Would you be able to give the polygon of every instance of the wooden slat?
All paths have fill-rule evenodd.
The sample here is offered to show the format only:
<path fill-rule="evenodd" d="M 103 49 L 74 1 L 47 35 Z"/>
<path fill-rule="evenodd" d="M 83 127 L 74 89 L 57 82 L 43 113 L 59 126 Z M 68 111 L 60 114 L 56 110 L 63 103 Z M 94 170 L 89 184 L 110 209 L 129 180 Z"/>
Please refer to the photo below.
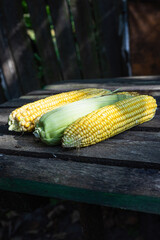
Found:
<path fill-rule="evenodd" d="M 22 93 L 20 87 L 20 85 L 16 68 L 14 59 L 8 42 L 7 33 L 6 24 L 3 14 L 2 16 L 2 12 L 0 12 L 0 63 L 2 71 L 3 77 L 4 75 L 4 80 L 6 84 L 7 88 L 8 97 L 10 98 L 19 97 Z M 2 3 L 2 1 L 0 4 L 1 7 Z M 2 11 L 2 8 L 1 9 Z"/>
<path fill-rule="evenodd" d="M 118 82 L 122 82 L 130 84 L 128 83 L 132 82 L 130 83 L 135 83 L 139 85 L 140 85 L 144 82 L 147 85 L 149 85 L 148 82 L 153 82 L 158 85 L 160 81 L 160 75 L 155 75 L 151 76 L 143 75 L 144 76 L 139 76 L 123 77 L 107 78 L 101 78 L 95 79 L 97 78 L 89 79 L 85 79 L 82 81 L 78 80 L 75 79 L 74 81 L 72 80 L 74 82 L 78 82 L 77 81 L 82 83 L 85 81 L 84 80 L 89 82 L 96 81 L 98 83 L 100 80 L 100 84 L 102 82 L 109 82 L 107 81 L 112 82 L 110 81 L 115 82 L 115 81 Z M 64 80 L 63 82 L 65 82 Z"/>
<path fill-rule="evenodd" d="M 103 88 L 113 90 L 119 89 L 119 91 L 139 91 L 144 93 L 147 92 L 153 92 L 158 93 L 160 90 L 160 85 L 150 85 L 150 87 L 143 85 L 139 85 L 135 86 L 131 84 L 130 87 L 127 83 L 127 85 L 123 84 L 103 83 L 99 83 L 101 84 L 95 83 L 76 83 L 76 82 L 74 83 L 70 82 L 72 83 L 64 84 L 50 85 L 46 86 L 45 90 L 53 90 L 60 91 L 61 88 L 61 91 L 68 90 L 68 91 L 73 89 L 74 90 L 80 88 L 85 88 L 89 87 L 94 88 Z"/>
<path fill-rule="evenodd" d="M 48 91 L 44 92 L 42 90 L 42 94 L 44 93 L 44 94 L 46 93 L 46 95 L 33 95 L 24 96 L 23 98 L 18 98 L 5 102 L 0 105 L 0 108 L 9 107 L 14 108 L 19 107 L 23 105 L 31 102 L 36 101 L 43 98 L 48 97 L 46 96 L 54 94 L 58 93 L 56 94 L 63 92 L 63 90 L 60 91 L 58 91 L 54 92 L 56 91 L 50 92 Z M 157 92 L 153 92 L 153 95 L 157 102 L 157 105 L 160 106 L 160 98 L 158 95 L 157 97 Z M 143 90 L 137 92 L 140 92 L 142 94 L 147 94 L 152 95 L 152 90 L 151 92 L 147 90 L 141 91 Z M 122 91 L 135 91 L 135 90 L 131 88 L 132 89 L 121 88 Z M 108 89 L 113 90 L 117 89 L 113 87 L 111 87 L 113 88 L 109 87 L 108 88 Z M 71 89 L 69 87 L 68 91 L 73 89 Z M 66 89 L 64 90 L 65 92 L 66 90 Z M 102 87 L 104 87 L 103 85 Z M 76 87 L 75 89 L 77 89 Z"/>
<path fill-rule="evenodd" d="M 53 83 L 60 80 L 60 74 L 56 54 L 51 36 L 49 23 L 48 18 L 46 11 L 46 7 L 45 2 L 44 0 L 38 1 L 40 0 L 27 0 L 27 2 L 31 18 L 33 28 L 35 32 L 36 37 L 36 41 L 39 53 L 40 54 L 43 68 L 45 80 L 47 84 L 52 83 Z"/>
<path fill-rule="evenodd" d="M 96 163 L 106 165 L 112 165 L 148 168 L 160 169 L 160 165 L 159 160 L 160 150 L 159 146 L 160 142 L 160 136 L 159 132 L 138 132 L 134 131 L 130 134 L 129 131 L 122 133 L 119 135 L 97 144 L 89 147 L 78 149 L 69 149 L 71 150 L 64 149 L 60 146 L 48 146 L 40 142 L 30 133 L 25 134 L 8 132 L 8 125 L 1 125 L 0 130 L 1 137 L 0 140 L 0 152 L 6 154 L 10 154 L 26 156 L 50 158 L 60 158 L 66 160 L 72 161 L 92 163 Z"/>
<path fill-rule="evenodd" d="M 35 95 L 37 96 L 40 95 L 38 96 L 45 95 L 51 96 L 50 95 L 62 93 L 62 92 L 63 91 L 59 89 L 47 90 L 44 89 L 42 90 L 33 91 L 27 94 L 27 96 L 35 96 Z M 63 92 L 66 91 L 67 91 L 69 90 L 64 90 Z"/>
<path fill-rule="evenodd" d="M 72 12 L 75 25 L 76 33 L 77 38 L 79 46 L 80 54 L 82 65 L 82 71 L 85 79 L 86 78 L 96 78 L 101 76 L 98 59 L 97 52 L 96 48 L 95 35 L 92 16 L 90 5 L 88 0 L 82 0 L 84 1 L 78 0 L 71 0 L 70 3 L 71 10 Z"/>
<path fill-rule="evenodd" d="M 0 188 L 5 190 L 28 193 L 30 194 L 62 198 L 76 201 L 100 204 L 101 205 L 124 208 L 140 211 L 156 213 L 160 213 L 160 199 L 159 201 L 160 193 L 159 189 L 160 187 L 160 183 L 159 170 L 148 169 L 150 170 L 121 167 L 103 166 L 95 164 L 90 164 L 67 162 L 57 159 L 58 160 L 26 157 L 9 156 L 1 154 L 0 157 Z"/>
<path fill-rule="evenodd" d="M 62 67 L 63 78 L 66 80 L 71 79 L 79 79 L 81 78 L 80 71 L 80 66 L 78 66 L 78 62 L 76 52 L 75 42 L 74 40 L 71 26 L 69 13 L 67 5 L 66 0 L 49 0 L 48 3 L 50 7 L 52 19 L 53 21 L 58 49 L 60 54 L 60 58 Z"/>
<path fill-rule="evenodd" d="M 6 124 L 8 120 L 8 117 L 11 111 L 11 109 L 9 108 L 3 108 L 5 109 L 0 109 L 0 126 L 2 124 Z"/>
<path fill-rule="evenodd" d="M 119 193 L 135 195 L 141 195 L 143 196 L 148 195 L 156 197 L 160 197 L 159 186 L 160 181 L 159 170 L 149 170 L 110 166 L 105 166 L 94 164 L 87 164 L 80 163 L 66 162 L 60 159 L 49 159 L 39 158 L 25 157 L 21 156 L 18 158 L 15 156 L 3 155 L 1 153 L 0 160 L 1 169 L 0 167 L 1 177 L 9 177 L 35 181 L 56 184 L 73 187 L 80 188 L 96 190 L 104 192 L 113 193 Z"/>
<path fill-rule="evenodd" d="M 16 64 L 16 69 L 17 69 L 21 85 L 21 88 L 25 94 L 26 93 L 28 92 L 32 89 L 38 89 L 40 86 L 36 76 L 36 69 L 34 61 L 33 54 L 31 47 L 30 41 L 27 35 L 23 18 L 23 14 L 22 10 L 21 1 L 19 0 L 12 0 L 14 1 L 6 0 L 2 0 L 1 4 L 3 8 L 3 12 L 8 30 L 7 35 L 9 39 L 9 43 L 11 47 L 12 51 Z"/>
<path fill-rule="evenodd" d="M 92 0 L 94 8 L 96 18 L 97 30 L 97 34 L 99 34 L 100 42 L 100 55 L 102 59 L 102 65 L 103 77 L 110 76 L 114 77 L 118 76 L 122 76 L 124 75 L 122 66 L 121 49 L 121 41 L 119 36 L 118 35 L 118 12 L 119 8 L 120 0 L 117 1 L 109 0 L 108 1 L 104 0 L 98 1 L 100 0 Z"/>
<path fill-rule="evenodd" d="M 2 107 L 7 107 L 16 108 L 26 104 L 29 103 L 39 100 L 48 96 L 44 95 L 40 95 L 42 96 L 30 96 L 20 99 L 22 98 L 17 98 L 3 103 L 0 105 L 0 109 Z"/>
<path fill-rule="evenodd" d="M 44 89 L 49 91 L 48 92 L 48 94 L 51 94 L 52 89 L 54 93 L 56 90 L 57 92 L 68 91 L 85 88 L 89 87 L 94 88 L 103 88 L 108 89 L 113 91 L 114 90 L 119 89 L 119 91 L 136 91 L 140 93 L 141 94 L 147 94 L 152 95 L 156 97 L 157 95 L 157 101 L 159 97 L 160 85 L 149 85 L 149 87 L 145 85 L 138 85 L 140 84 L 134 85 L 133 81 L 131 84 L 129 84 L 124 81 L 124 83 L 120 83 L 120 84 L 115 82 L 115 83 L 108 81 L 110 82 L 104 82 L 100 81 L 99 85 L 97 82 L 98 81 L 85 81 L 84 79 L 84 83 L 73 82 L 69 82 L 68 84 L 59 84 L 45 86 L 47 87 Z M 47 92 L 46 90 L 46 94 L 47 94 Z"/>
<path fill-rule="evenodd" d="M 46 89 L 50 89 L 50 90 L 54 89 L 55 90 L 59 90 L 69 89 L 74 89 L 79 87 L 83 88 L 88 87 L 95 87 L 100 88 L 104 87 L 106 88 L 111 87 L 113 86 L 116 90 L 116 88 L 123 87 L 122 89 L 132 89 L 130 90 L 136 89 L 137 91 L 140 90 L 150 90 L 148 91 L 160 90 L 160 77 L 158 76 L 154 76 L 146 77 L 148 76 L 145 76 L 141 77 L 127 77 L 115 78 L 95 79 L 83 79 L 83 81 L 77 80 L 68 81 L 64 81 L 59 84 L 58 82 L 53 85 L 48 85 L 44 88 Z"/>
<path fill-rule="evenodd" d="M 140 77 L 124 77 L 116 78 L 96 79 L 83 79 L 83 81 L 78 80 L 66 81 L 62 81 L 60 85 L 58 82 L 52 85 L 48 85 L 42 90 L 34 91 L 30 92 L 29 94 L 33 95 L 44 94 L 43 90 L 44 92 L 45 90 L 45 94 L 49 94 L 53 93 L 58 92 L 73 90 L 83 88 L 91 87 L 104 88 L 114 90 L 120 88 L 125 91 L 136 91 L 147 92 L 154 95 L 159 95 L 160 87 L 160 77 L 158 76 L 146 76 Z"/>

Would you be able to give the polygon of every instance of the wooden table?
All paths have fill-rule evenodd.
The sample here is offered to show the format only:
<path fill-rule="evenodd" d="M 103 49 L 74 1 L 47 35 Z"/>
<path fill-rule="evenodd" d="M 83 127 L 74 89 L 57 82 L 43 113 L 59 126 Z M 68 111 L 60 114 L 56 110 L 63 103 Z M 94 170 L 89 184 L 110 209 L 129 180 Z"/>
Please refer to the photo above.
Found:
<path fill-rule="evenodd" d="M 8 131 L 7 120 L 9 113 L 14 109 L 26 103 L 40 99 L 46 96 L 68 90 L 89 87 L 107 88 L 112 90 L 121 87 L 121 90 L 134 91 L 138 91 L 143 94 L 149 94 L 154 96 L 157 100 L 158 107 L 160 105 L 160 77 L 131 78 L 100 80 L 85 80 L 81 82 L 64 83 L 51 86 L 47 86 L 44 90 L 32 92 L 18 99 L 14 99 L 5 103 L 0 105 L 0 189 L 4 190 L 57 198 L 92 204 L 108 206 L 133 210 L 151 213 L 160 213 L 160 114 L 159 107 L 154 118 L 149 122 L 145 123 L 105 141 L 92 146 L 80 149 L 65 150 L 60 146 L 53 147 L 45 145 L 37 141 L 31 133 L 17 133 Z"/>

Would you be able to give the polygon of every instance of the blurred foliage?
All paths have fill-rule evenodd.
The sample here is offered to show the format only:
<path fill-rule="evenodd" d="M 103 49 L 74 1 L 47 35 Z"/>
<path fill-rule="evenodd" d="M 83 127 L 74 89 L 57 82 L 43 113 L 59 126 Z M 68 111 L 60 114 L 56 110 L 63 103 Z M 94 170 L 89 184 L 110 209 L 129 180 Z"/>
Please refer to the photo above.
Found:
<path fill-rule="evenodd" d="M 34 54 L 35 61 L 37 66 L 38 73 L 37 77 L 42 84 L 43 86 L 44 78 L 44 73 L 43 69 L 41 56 L 39 54 L 36 41 L 36 36 L 32 26 L 32 23 L 28 8 L 28 6 L 26 0 L 22 0 L 21 2 L 22 4 L 24 21 L 25 23 L 26 29 L 28 36 L 31 41 Z M 50 27 L 50 32 L 52 39 L 55 51 L 57 58 L 58 63 L 61 70 L 61 74 L 63 77 L 62 71 L 61 60 L 59 52 L 57 43 L 56 38 L 55 32 L 49 5 L 48 4 L 46 0 L 46 11 Z M 82 66 L 81 62 L 79 45 L 77 39 L 76 33 L 76 29 L 73 15 L 71 9 L 70 0 L 66 0 L 68 7 L 70 19 L 71 26 L 74 40 L 75 44 L 77 58 L 77 62 L 81 71 L 81 75 L 82 73 Z"/>
<path fill-rule="evenodd" d="M 38 52 L 38 51 L 36 43 L 36 36 L 34 31 L 32 27 L 32 24 L 30 16 L 28 9 L 28 6 L 26 0 L 22 0 L 23 15 L 26 28 L 27 32 L 28 35 L 32 43 L 33 50 L 36 64 L 37 66 L 38 74 L 37 76 L 39 80 L 43 82 L 44 73 L 42 64 L 42 60 Z M 57 58 L 57 59 L 60 65 L 60 57 L 57 44 L 56 39 L 54 28 L 51 15 L 49 6 L 47 4 L 46 6 L 46 11 L 48 19 L 50 26 L 50 31 Z"/>

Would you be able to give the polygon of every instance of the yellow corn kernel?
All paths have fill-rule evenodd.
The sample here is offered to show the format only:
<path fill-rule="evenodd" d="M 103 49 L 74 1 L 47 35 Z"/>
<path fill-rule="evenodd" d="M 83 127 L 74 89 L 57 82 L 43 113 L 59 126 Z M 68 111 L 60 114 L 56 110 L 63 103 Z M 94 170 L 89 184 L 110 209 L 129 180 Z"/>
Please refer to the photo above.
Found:
<path fill-rule="evenodd" d="M 95 111 L 79 119 L 72 124 L 65 130 L 64 135 L 62 141 L 62 147 L 83 147 L 91 145 L 109 138 L 126 130 L 137 125 L 150 120 L 154 117 L 157 106 L 156 101 L 153 97 L 145 95 L 140 95 L 124 100 L 120 101 L 112 105 L 106 106 Z M 79 131 L 79 127 L 83 121 L 85 127 L 84 131 L 81 127 L 81 131 Z M 91 126 L 92 132 L 90 129 Z"/>
<path fill-rule="evenodd" d="M 35 127 L 35 123 L 37 119 L 41 117 L 43 114 L 56 108 L 72 102 L 87 98 L 91 98 L 91 97 L 104 95 L 110 92 L 111 91 L 103 89 L 87 88 L 89 89 L 84 89 L 67 92 L 62 93 L 51 96 L 44 99 L 39 100 L 32 103 L 27 104 L 15 110 L 10 114 L 8 122 L 9 126 L 9 130 L 21 132 L 19 131 L 33 131 Z"/>

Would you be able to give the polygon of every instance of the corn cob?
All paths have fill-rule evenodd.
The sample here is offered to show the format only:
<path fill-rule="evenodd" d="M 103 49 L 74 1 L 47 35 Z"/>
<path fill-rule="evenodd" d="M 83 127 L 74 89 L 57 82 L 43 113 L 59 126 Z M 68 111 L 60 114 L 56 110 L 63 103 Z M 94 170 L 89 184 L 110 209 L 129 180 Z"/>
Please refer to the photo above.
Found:
<path fill-rule="evenodd" d="M 68 127 L 64 132 L 64 135 L 62 141 L 62 146 L 67 148 L 72 147 L 83 147 L 98 143 L 98 142 L 102 141 L 133 127 L 137 125 L 150 120 L 154 117 L 157 105 L 156 106 L 156 101 L 153 97 L 145 95 L 139 95 L 126 100 L 120 101 L 112 105 L 101 108 L 91 113 L 84 117 L 79 119 Z"/>
<path fill-rule="evenodd" d="M 9 130 L 14 131 L 20 132 L 23 131 L 32 131 L 34 130 L 36 121 L 44 114 L 47 112 L 52 110 L 56 108 L 72 102 L 74 102 L 84 98 L 84 99 L 89 98 L 96 96 L 100 96 L 104 94 L 104 95 L 111 92 L 111 91 L 105 89 L 101 89 L 89 88 L 87 89 L 83 89 L 74 91 L 66 92 L 59 94 L 54 95 L 25 105 L 13 111 L 9 116 L 8 122 L 9 126 Z"/>
<path fill-rule="evenodd" d="M 124 92 L 117 92 L 117 94 L 121 94 L 125 95 L 136 96 L 141 95 L 137 92 L 126 92 L 122 91 Z"/>
<path fill-rule="evenodd" d="M 44 114 L 37 123 L 35 128 L 34 135 L 38 138 L 39 138 L 45 143 L 49 145 L 56 145 L 60 143 L 65 129 L 67 127 L 73 122 L 77 120 L 79 118 L 86 115 L 91 112 L 104 106 L 109 105 L 121 100 L 133 97 L 128 94 L 127 95 L 119 94 L 113 94 L 111 95 L 104 96 L 89 98 L 91 99 L 86 99 L 74 102 L 58 108 Z"/>

